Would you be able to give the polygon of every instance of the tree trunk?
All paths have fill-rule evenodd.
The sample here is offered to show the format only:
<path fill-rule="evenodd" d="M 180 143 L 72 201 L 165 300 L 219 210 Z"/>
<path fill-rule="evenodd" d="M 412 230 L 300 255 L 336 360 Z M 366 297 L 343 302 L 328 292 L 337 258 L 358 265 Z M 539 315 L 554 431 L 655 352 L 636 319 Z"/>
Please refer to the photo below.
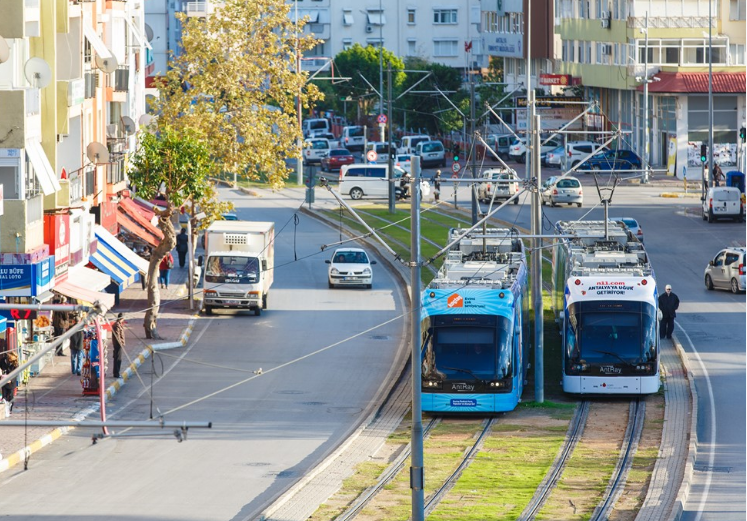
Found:
<path fill-rule="evenodd" d="M 143 324 L 145 332 L 146 339 L 161 339 L 156 330 L 158 314 L 160 305 L 160 296 L 158 280 L 160 274 L 159 269 L 160 261 L 176 246 L 176 235 L 171 218 L 173 211 L 171 203 L 169 201 L 166 211 L 161 211 L 156 208 L 154 209 L 159 218 L 159 226 L 164 235 L 164 238 L 151 254 L 148 272 L 147 288 L 148 294 L 148 308 L 145 315 Z"/>

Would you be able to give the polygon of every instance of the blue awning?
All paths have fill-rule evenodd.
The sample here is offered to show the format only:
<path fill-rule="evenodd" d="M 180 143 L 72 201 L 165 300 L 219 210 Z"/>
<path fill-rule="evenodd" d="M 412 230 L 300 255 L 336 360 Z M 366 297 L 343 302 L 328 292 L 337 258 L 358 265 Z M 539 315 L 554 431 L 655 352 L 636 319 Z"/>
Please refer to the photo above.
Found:
<path fill-rule="evenodd" d="M 115 282 L 118 287 L 118 291 L 121 292 L 135 282 L 139 281 L 140 263 L 136 261 L 133 257 L 138 259 L 147 265 L 145 261 L 136 256 L 129 248 L 97 224 L 95 233 L 98 243 L 96 252 L 90 256 L 91 262 L 100 270 L 107 274 Z"/>

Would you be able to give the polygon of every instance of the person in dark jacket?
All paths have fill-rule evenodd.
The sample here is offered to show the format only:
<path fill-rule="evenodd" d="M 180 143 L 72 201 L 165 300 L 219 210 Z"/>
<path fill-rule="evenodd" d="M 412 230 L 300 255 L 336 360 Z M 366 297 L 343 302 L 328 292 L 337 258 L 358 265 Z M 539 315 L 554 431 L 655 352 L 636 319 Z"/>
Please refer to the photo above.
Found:
<path fill-rule="evenodd" d="M 52 318 L 53 333 L 55 338 L 56 338 L 62 335 L 68 330 L 70 316 L 68 311 L 54 311 Z M 64 356 L 62 343 L 56 347 L 55 352 L 57 356 Z M 66 297 L 60 297 L 58 304 L 66 304 L 67 302 Z"/>
<path fill-rule="evenodd" d="M 0 375 L 8 374 L 17 368 L 19 364 L 17 352 L 8 350 L 7 349 L 5 340 L 1 340 L 0 345 Z M 2 397 L 5 403 L 5 409 L 6 417 L 10 415 L 13 406 L 13 402 L 17 385 L 17 378 L 11 378 L 2 388 Z"/>
<path fill-rule="evenodd" d="M 71 368 L 71 370 L 73 375 L 81 375 L 81 372 L 83 360 L 83 344 L 84 338 L 82 329 L 81 328 L 70 337 Z M 74 314 L 71 320 L 71 327 L 78 322 L 77 318 Z"/>
<path fill-rule="evenodd" d="M 674 320 L 676 316 L 676 311 L 679 306 L 679 299 L 676 294 L 672 290 L 671 285 L 666 285 L 664 294 L 660 295 L 658 300 L 659 308 L 662 314 L 662 318 L 660 326 L 660 338 L 664 339 L 665 337 L 671 340 L 674 329 Z"/>
<path fill-rule="evenodd" d="M 122 359 L 122 351 L 125 345 L 124 318 L 123 313 L 119 313 L 115 322 L 112 328 L 113 350 L 113 378 L 119 378 Z"/>
<path fill-rule="evenodd" d="M 184 268 L 186 260 L 186 256 L 188 252 L 188 239 L 187 230 L 183 228 L 177 238 L 176 244 L 176 248 L 178 255 L 180 268 Z"/>

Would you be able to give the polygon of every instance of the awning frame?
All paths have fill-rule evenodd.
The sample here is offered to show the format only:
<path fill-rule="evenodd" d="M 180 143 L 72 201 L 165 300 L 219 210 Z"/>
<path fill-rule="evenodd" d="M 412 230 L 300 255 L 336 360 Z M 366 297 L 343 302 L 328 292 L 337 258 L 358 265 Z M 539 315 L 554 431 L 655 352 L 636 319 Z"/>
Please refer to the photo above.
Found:
<path fill-rule="evenodd" d="M 62 189 L 61 186 L 53 169 L 41 145 L 41 143 L 33 139 L 27 139 L 25 143 L 25 149 L 34 170 L 35 175 L 39 182 L 42 190 L 45 196 L 51 195 Z"/>
<path fill-rule="evenodd" d="M 96 52 L 101 58 L 108 59 L 114 56 L 103 41 L 98 35 L 96 31 L 92 25 L 90 25 L 90 20 L 84 20 L 83 24 L 83 29 L 84 35 Z"/>

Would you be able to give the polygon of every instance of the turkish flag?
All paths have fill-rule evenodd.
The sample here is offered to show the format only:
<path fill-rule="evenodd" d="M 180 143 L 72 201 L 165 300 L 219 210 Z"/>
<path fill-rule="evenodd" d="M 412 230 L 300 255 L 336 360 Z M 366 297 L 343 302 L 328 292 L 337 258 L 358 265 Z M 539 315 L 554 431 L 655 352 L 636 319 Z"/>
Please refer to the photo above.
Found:
<path fill-rule="evenodd" d="M 464 42 L 465 52 L 470 52 L 472 48 L 472 42 L 471 41 L 469 42 Z"/>

